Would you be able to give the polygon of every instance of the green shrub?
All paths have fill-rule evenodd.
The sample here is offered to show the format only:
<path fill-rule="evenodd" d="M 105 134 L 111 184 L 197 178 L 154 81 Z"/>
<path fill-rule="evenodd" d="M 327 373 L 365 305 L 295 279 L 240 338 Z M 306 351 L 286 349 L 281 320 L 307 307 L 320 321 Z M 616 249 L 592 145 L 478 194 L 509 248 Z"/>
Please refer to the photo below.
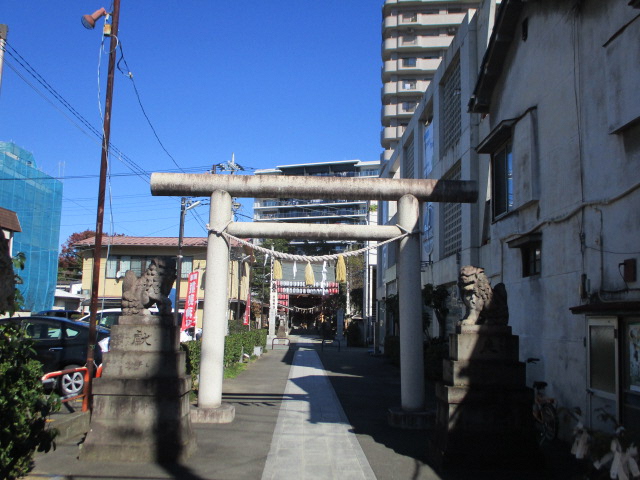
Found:
<path fill-rule="evenodd" d="M 201 354 L 201 340 L 196 340 L 192 341 L 181 343 L 181 349 L 185 351 L 187 355 L 186 362 L 186 370 L 187 374 L 192 376 L 192 380 L 195 381 L 199 373 L 200 362 Z"/>
<path fill-rule="evenodd" d="M 260 330 L 243 331 L 239 331 L 232 333 L 225 337 L 225 342 L 223 362 L 226 368 L 239 361 L 243 352 L 252 356 L 254 346 L 261 346 L 266 349 L 267 330 L 259 329 Z M 194 382 L 197 382 L 197 377 L 199 372 L 201 357 L 201 340 L 187 342 L 181 343 L 181 347 L 187 354 L 187 363 L 186 368 L 187 374 L 191 375 Z"/>
<path fill-rule="evenodd" d="M 45 394 L 41 380 L 43 374 L 41 364 L 33 358 L 32 342 L 22 336 L 18 328 L 12 325 L 2 325 L 0 329 L 0 479 L 14 479 L 26 475 L 32 467 L 33 454 L 37 451 L 46 452 L 55 447 L 54 441 L 57 431 L 45 429 L 47 416 L 59 408 L 59 399 L 53 395 L 49 396 Z"/>

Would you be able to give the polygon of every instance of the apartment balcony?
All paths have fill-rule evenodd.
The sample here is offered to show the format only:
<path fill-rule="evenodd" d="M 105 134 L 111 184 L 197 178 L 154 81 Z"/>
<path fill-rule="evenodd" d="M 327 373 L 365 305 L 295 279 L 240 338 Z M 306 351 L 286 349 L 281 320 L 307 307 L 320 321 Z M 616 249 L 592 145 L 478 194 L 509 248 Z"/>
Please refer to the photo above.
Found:
<path fill-rule="evenodd" d="M 416 36 L 415 41 L 405 41 L 401 38 L 386 38 L 382 43 L 382 55 L 384 59 L 390 59 L 393 53 L 400 52 L 419 52 L 428 49 L 443 51 L 447 49 L 452 42 L 453 36 L 445 35 L 430 36 L 424 35 L 420 35 L 419 32 Z"/>
<path fill-rule="evenodd" d="M 384 127 L 381 132 L 381 138 L 380 142 L 385 148 L 389 146 L 393 143 L 399 141 L 404 133 L 406 127 L 402 126 L 395 126 L 391 127 Z"/>
<path fill-rule="evenodd" d="M 381 122 L 383 125 L 387 125 L 395 118 L 409 120 L 413 115 L 418 105 L 420 96 L 418 99 L 389 105 L 383 105 L 381 115 Z"/>
<path fill-rule="evenodd" d="M 408 82 L 404 80 L 401 80 L 396 82 L 388 82 L 383 85 L 382 92 L 382 99 L 388 103 L 390 103 L 391 97 L 397 96 L 402 97 L 421 97 L 428 87 L 430 83 L 430 80 L 412 80 Z"/>
<path fill-rule="evenodd" d="M 307 221 L 320 220 L 324 221 L 340 219 L 345 219 L 343 218 L 358 220 L 368 214 L 368 208 L 352 209 L 343 208 L 341 209 L 320 209 L 315 211 L 303 210 L 298 210 L 271 212 L 254 212 L 254 221 L 290 221 L 303 220 Z"/>
<path fill-rule="evenodd" d="M 382 26 L 384 31 L 391 29 L 399 29 L 420 28 L 426 26 L 438 26 L 447 27 L 452 26 L 457 27 L 462 21 L 467 13 L 435 14 L 428 14 L 418 13 L 413 16 L 406 16 L 401 13 L 398 15 L 389 15 L 384 18 Z"/>
<path fill-rule="evenodd" d="M 317 208 L 319 204 L 324 207 L 339 208 L 345 208 L 346 205 L 351 205 L 356 206 L 366 204 L 366 201 L 358 200 L 335 200 L 315 199 L 311 200 L 301 199 L 288 199 L 284 200 L 268 199 L 262 199 L 254 203 L 254 210 L 281 208 L 289 209 L 302 208 Z"/>
<path fill-rule="evenodd" d="M 434 74 L 440 63 L 440 59 L 415 59 L 415 62 L 407 62 L 408 59 L 385 60 L 382 73 L 383 81 L 388 81 L 392 75 L 396 74 L 399 75 L 405 74 L 418 75 Z"/>

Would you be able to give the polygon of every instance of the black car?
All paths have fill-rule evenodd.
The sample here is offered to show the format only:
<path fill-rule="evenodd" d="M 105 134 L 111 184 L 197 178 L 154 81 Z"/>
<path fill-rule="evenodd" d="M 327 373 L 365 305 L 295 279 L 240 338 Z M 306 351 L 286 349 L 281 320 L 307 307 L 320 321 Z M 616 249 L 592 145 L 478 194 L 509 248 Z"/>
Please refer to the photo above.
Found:
<path fill-rule="evenodd" d="M 0 326 L 9 323 L 19 325 L 25 336 L 33 340 L 37 358 L 43 365 L 43 371 L 46 373 L 84 366 L 86 363 L 89 327 L 88 323 L 64 318 L 41 316 L 31 316 L 27 317 L 16 317 L 0 320 Z M 65 396 L 81 394 L 84 384 L 84 372 L 76 372 L 69 374 L 63 375 L 57 384 L 61 394 Z M 97 342 L 111 335 L 108 329 L 98 327 L 97 332 Z M 102 361 L 102 351 L 98 345 L 95 350 L 95 362 L 98 366 Z"/>
<path fill-rule="evenodd" d="M 35 313 L 33 316 L 48 316 L 66 318 L 74 320 L 80 319 L 83 315 L 83 313 L 76 310 L 57 310 L 47 310 Z"/>

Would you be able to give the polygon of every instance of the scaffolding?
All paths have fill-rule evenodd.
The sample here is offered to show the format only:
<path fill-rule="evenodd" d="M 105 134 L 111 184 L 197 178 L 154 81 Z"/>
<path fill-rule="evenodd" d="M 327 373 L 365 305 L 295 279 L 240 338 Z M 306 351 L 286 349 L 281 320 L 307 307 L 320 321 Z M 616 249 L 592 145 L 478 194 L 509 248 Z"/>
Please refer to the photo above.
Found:
<path fill-rule="evenodd" d="M 26 256 L 26 262 L 24 270 L 17 272 L 24 282 L 18 286 L 25 300 L 24 310 L 37 311 L 50 309 L 53 304 L 57 278 L 58 256 L 58 249 L 62 202 L 62 183 L 38 169 L 32 154 L 11 142 L 0 142 L 0 206 L 16 212 L 23 230 L 14 235 L 13 253 L 23 252 Z"/>

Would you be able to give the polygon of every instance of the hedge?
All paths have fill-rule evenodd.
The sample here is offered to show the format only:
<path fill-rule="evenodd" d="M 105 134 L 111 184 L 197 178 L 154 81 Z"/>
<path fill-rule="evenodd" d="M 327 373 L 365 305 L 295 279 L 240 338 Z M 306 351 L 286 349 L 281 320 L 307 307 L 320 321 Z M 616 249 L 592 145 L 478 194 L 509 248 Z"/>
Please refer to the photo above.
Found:
<path fill-rule="evenodd" d="M 263 329 L 256 329 L 256 330 L 236 332 L 225 337 L 224 359 L 223 360 L 225 368 L 240 361 L 243 352 L 253 356 L 254 346 L 260 346 L 264 349 L 266 346 L 267 330 Z M 181 348 L 187 352 L 187 372 L 195 380 L 199 372 L 201 353 L 201 340 L 185 342 L 181 344 Z"/>

